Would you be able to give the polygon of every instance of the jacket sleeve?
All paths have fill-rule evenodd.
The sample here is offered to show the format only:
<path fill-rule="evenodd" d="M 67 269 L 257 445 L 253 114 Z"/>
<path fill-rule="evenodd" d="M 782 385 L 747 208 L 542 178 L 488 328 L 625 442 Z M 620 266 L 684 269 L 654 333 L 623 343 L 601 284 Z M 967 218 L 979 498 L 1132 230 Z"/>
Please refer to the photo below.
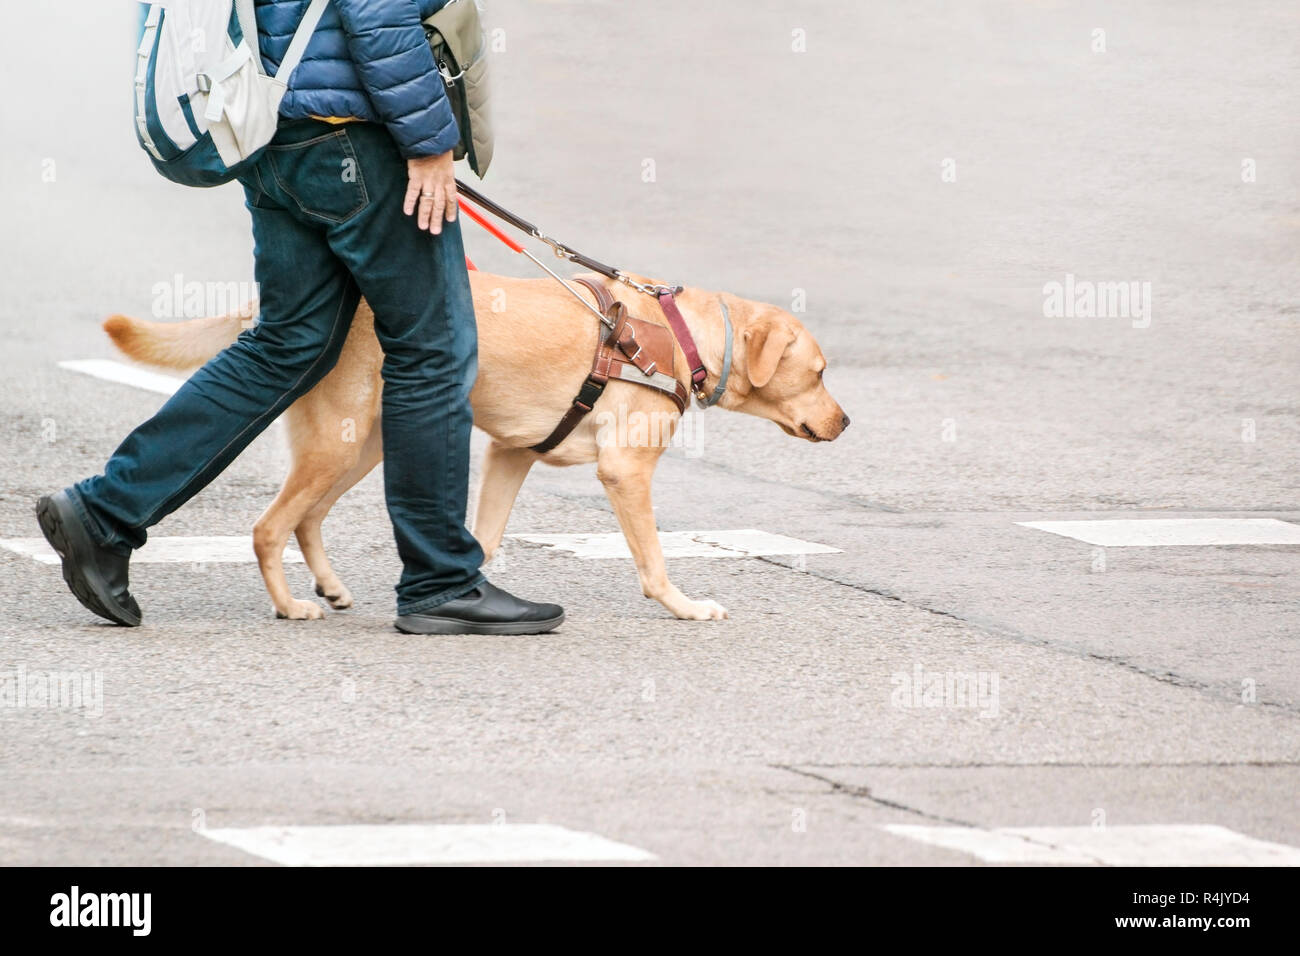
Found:
<path fill-rule="evenodd" d="M 438 155 L 452 149 L 460 139 L 457 124 L 423 29 L 416 0 L 335 0 L 351 57 L 367 95 L 397 143 L 404 158 Z"/>

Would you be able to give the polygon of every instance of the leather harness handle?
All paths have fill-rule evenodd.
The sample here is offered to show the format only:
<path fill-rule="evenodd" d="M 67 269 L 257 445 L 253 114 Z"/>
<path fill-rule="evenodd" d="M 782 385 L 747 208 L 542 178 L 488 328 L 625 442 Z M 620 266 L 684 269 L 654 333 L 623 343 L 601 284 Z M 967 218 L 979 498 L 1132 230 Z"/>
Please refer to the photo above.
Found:
<path fill-rule="evenodd" d="M 582 285 L 592 292 L 596 299 L 599 308 L 602 314 L 608 315 L 610 309 L 615 303 L 613 296 L 603 285 L 582 277 L 578 277 L 574 280 Z"/>

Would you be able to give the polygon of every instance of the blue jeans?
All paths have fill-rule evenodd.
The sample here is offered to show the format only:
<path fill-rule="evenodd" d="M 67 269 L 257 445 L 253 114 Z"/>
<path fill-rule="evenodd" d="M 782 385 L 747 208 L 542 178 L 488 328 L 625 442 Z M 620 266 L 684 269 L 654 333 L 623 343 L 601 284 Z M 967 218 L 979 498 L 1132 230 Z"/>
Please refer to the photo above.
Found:
<path fill-rule="evenodd" d="M 75 485 L 73 498 L 94 538 L 123 554 L 144 544 L 147 530 L 206 486 L 271 422 L 322 378 L 335 364 L 362 294 L 375 313 L 375 331 L 384 350 L 382 413 L 385 495 L 404 569 L 396 589 L 399 614 L 416 613 L 463 595 L 482 582 L 482 550 L 465 526 L 472 410 L 468 398 L 477 373 L 476 327 L 459 223 L 445 223 L 440 237 L 424 232 L 401 210 L 407 183 L 406 165 L 386 128 L 372 123 L 338 125 L 306 120 L 283 123 L 270 147 L 242 179 L 252 222 L 261 311 L 256 324 L 194 374 L 151 419 L 130 433 L 99 475 Z"/>

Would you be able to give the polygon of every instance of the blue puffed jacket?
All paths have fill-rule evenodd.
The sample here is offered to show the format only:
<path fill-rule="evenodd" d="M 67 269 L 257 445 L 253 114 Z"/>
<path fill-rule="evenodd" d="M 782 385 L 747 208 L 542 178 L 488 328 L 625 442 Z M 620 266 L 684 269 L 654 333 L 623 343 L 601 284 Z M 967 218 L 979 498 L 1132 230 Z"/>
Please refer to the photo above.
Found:
<path fill-rule="evenodd" d="M 435 155 L 451 150 L 460 138 L 457 124 L 420 21 L 442 8 L 449 0 L 331 0 L 292 78 L 279 111 L 284 118 L 351 118 L 385 123 L 405 158 Z M 275 73 L 311 0 L 255 0 L 260 52 L 268 73 Z"/>

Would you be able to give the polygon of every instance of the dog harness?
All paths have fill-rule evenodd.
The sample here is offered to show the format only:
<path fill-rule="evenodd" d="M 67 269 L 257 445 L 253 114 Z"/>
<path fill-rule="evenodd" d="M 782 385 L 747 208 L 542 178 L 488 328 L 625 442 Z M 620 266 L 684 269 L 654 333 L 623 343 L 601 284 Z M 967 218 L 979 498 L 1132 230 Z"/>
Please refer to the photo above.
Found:
<path fill-rule="evenodd" d="M 694 391 L 699 408 L 710 408 L 725 395 L 732 363 L 733 331 L 725 301 L 721 301 L 725 332 L 723 364 L 716 387 L 706 396 L 703 389 L 708 374 L 691 333 L 674 299 L 681 288 L 639 281 L 617 269 L 570 248 L 457 179 L 460 210 L 517 253 L 522 254 L 562 285 L 610 331 L 599 340 L 592 370 L 565 416 L 548 437 L 530 448 L 542 454 L 557 446 L 592 408 L 611 376 L 666 392 L 683 413 L 690 393 Z M 463 199 L 467 196 L 504 221 L 550 246 L 558 258 L 573 261 L 656 299 L 668 323 L 667 327 L 628 316 L 624 304 L 616 302 L 605 287 L 582 278 L 576 279 L 595 295 L 597 304 L 593 306 L 568 281 L 488 221 Z M 674 346 L 681 346 L 691 376 L 689 389 L 675 379 Z"/>
<path fill-rule="evenodd" d="M 558 446 L 592 409 L 611 379 L 630 382 L 663 392 L 673 400 L 680 415 L 685 409 L 689 394 L 686 388 L 675 376 L 675 337 L 671 328 L 631 316 L 623 303 L 618 301 L 601 285 L 584 278 L 576 278 L 595 296 L 601 315 L 608 319 L 597 344 L 591 370 L 564 416 L 548 436 L 530 449 L 543 454 Z"/>

